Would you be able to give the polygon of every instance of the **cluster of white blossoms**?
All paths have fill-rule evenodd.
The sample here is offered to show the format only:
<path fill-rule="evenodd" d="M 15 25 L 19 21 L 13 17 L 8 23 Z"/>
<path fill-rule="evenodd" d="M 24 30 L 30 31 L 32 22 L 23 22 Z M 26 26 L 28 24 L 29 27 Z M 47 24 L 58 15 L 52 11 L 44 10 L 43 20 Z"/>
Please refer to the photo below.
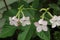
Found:
<path fill-rule="evenodd" d="M 10 25 L 19 26 L 19 22 L 23 23 L 22 24 L 22 26 L 30 25 L 31 23 L 30 22 L 30 18 L 28 17 L 23 16 L 21 19 L 16 18 L 16 16 L 12 17 L 9 17 L 9 19 L 10 23 L 9 21 Z"/>
<path fill-rule="evenodd" d="M 53 19 L 50 19 L 51 25 L 52 23 L 52 28 L 55 28 L 56 26 L 60 26 L 60 16 L 56 16 L 56 15 L 51 18 Z"/>
<path fill-rule="evenodd" d="M 21 6 L 19 10 L 21 11 L 17 11 L 19 12 L 17 13 L 19 17 L 18 16 L 18 19 L 16 16 L 10 17 L 9 18 L 10 23 L 9 21 L 10 25 L 19 26 L 19 22 L 20 24 L 21 22 L 22 26 L 30 25 L 31 24 L 30 19 L 30 17 L 29 16 L 25 17 L 23 11 L 21 10 L 20 9 L 24 6 Z M 47 13 L 45 12 L 44 12 L 41 17 L 43 18 L 41 19 L 37 22 L 34 22 L 34 24 L 36 27 L 36 31 L 39 32 L 44 31 L 48 31 L 48 26 L 47 28 L 48 22 L 44 20 L 44 15 Z M 56 26 L 60 26 L 60 16 L 55 16 L 57 15 L 53 16 L 50 12 L 47 12 L 52 18 L 49 20 L 52 25 L 52 28 L 55 28 Z M 43 11 L 48 11 L 49 9 L 50 8 L 44 9 L 46 8 L 43 8 L 39 11 L 45 10 Z M 20 16 L 19 16 L 20 12 L 22 13 L 23 17 L 19 19 Z"/>
<path fill-rule="evenodd" d="M 48 31 L 47 25 L 47 21 L 46 21 L 42 19 L 38 20 L 40 21 L 34 23 L 34 24 L 36 27 L 37 32 L 46 31 Z"/>
<path fill-rule="evenodd" d="M 37 32 L 41 32 L 43 30 L 44 31 L 48 31 L 48 30 L 47 26 L 48 22 L 42 19 L 38 20 L 40 21 L 34 23 L 34 24 L 36 27 Z M 53 16 L 50 20 L 51 25 L 52 23 L 52 28 L 55 28 L 56 26 L 60 26 L 60 16 L 55 16 L 57 15 Z"/>
<path fill-rule="evenodd" d="M 14 17 L 9 17 L 9 19 L 10 23 L 9 21 L 10 25 L 13 25 L 18 26 L 18 22 L 19 20 L 15 17 L 17 16 L 12 16 Z"/>

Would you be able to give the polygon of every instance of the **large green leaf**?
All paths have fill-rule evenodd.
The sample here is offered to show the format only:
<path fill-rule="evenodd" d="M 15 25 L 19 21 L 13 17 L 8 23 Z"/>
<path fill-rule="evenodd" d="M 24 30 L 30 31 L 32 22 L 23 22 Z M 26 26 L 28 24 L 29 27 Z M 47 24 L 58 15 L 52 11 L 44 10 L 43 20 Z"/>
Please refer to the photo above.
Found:
<path fill-rule="evenodd" d="M 60 10 L 59 6 L 56 4 L 49 4 L 49 7 L 54 9 L 55 10 Z"/>
<path fill-rule="evenodd" d="M 30 16 L 31 19 L 34 18 L 35 14 L 35 10 L 31 9 L 27 9 L 23 10 L 23 11 L 25 15 L 26 16 Z"/>
<path fill-rule="evenodd" d="M 2 22 L 2 24 L 1 24 L 3 28 L 0 29 L 3 31 L 0 31 L 0 38 L 3 38 L 8 37 L 13 35 L 16 29 L 16 27 L 14 26 L 10 26 L 9 23 L 9 18 L 10 16 L 14 16 L 17 12 L 16 10 L 10 10 L 6 12 L 4 12 L 4 17 L 6 20 L 5 24 L 4 23 L 4 20 L 0 21 Z M 3 23 L 4 24 L 4 25 L 3 27 Z"/>
<path fill-rule="evenodd" d="M 33 9 L 34 8 L 38 8 L 39 4 L 39 0 L 34 0 L 32 4 Z"/>
<path fill-rule="evenodd" d="M 13 9 L 9 10 L 5 12 L 4 13 L 4 18 L 5 18 L 8 17 L 6 18 L 13 16 L 15 16 L 17 13 L 17 9 Z"/>
<path fill-rule="evenodd" d="M 50 40 L 50 31 L 44 32 L 46 31 L 40 31 L 42 32 L 37 32 L 37 34 L 41 39 L 46 40 Z"/>
<path fill-rule="evenodd" d="M 60 5 L 60 0 L 58 0 L 58 5 Z"/>
<path fill-rule="evenodd" d="M 13 35 L 16 29 L 16 27 L 11 26 L 13 27 L 9 26 L 7 28 L 7 26 L 1 29 L 3 30 L 0 32 L 0 38 L 3 38 L 8 37 Z"/>
<path fill-rule="evenodd" d="M 18 40 L 30 40 L 32 36 L 35 32 L 35 28 L 32 24 L 31 26 L 27 26 L 25 27 L 25 31 L 19 34 L 18 36 Z"/>
<path fill-rule="evenodd" d="M 26 1 L 28 3 L 30 3 L 34 1 L 35 0 L 23 0 Z"/>
<path fill-rule="evenodd" d="M 54 10 L 52 10 L 54 15 L 59 15 L 60 13 L 60 7 L 56 4 L 49 4 L 49 7 L 53 9 Z"/>
<path fill-rule="evenodd" d="M 21 7 L 19 6 L 24 5 L 24 7 L 29 7 L 29 4 L 23 0 L 20 0 L 19 5 L 17 6 Z"/>

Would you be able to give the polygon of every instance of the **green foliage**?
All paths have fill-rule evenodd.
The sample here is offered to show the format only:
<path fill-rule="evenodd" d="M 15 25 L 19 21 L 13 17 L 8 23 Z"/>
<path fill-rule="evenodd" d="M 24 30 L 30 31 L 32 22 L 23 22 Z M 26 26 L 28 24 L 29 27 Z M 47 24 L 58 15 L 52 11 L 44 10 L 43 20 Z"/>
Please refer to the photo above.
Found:
<path fill-rule="evenodd" d="M 50 40 L 50 31 L 45 32 L 43 31 L 39 32 L 41 33 L 37 32 L 37 35 L 44 40 Z"/>
<path fill-rule="evenodd" d="M 54 35 L 54 39 L 56 40 L 60 40 L 60 32 L 59 31 L 55 31 Z"/>
<path fill-rule="evenodd" d="M 0 38 L 4 38 L 9 37 L 13 35 L 16 29 L 15 27 L 11 26 L 7 26 L 3 28 L 2 27 L 2 32 L 0 34 Z"/>
<path fill-rule="evenodd" d="M 60 0 L 58 0 L 58 3 L 56 4 L 60 5 Z"/>
<path fill-rule="evenodd" d="M 0 28 L 4 28 L 3 27 L 5 23 L 6 19 L 2 18 L 4 19 L 0 19 Z"/>
<path fill-rule="evenodd" d="M 39 0 L 34 0 L 32 4 L 33 9 L 34 8 L 38 8 L 39 6 Z"/>
<path fill-rule="evenodd" d="M 28 26 L 25 26 L 25 30 L 21 33 L 18 35 L 18 40 L 30 40 L 32 36 L 35 32 L 35 27 L 32 25 Z"/>
<path fill-rule="evenodd" d="M 1 29 L 2 31 L 0 32 L 0 38 L 6 38 L 6 37 L 9 37 L 12 36 L 14 33 L 15 32 L 16 28 L 15 26 L 11 26 L 9 25 L 9 18 L 10 16 L 15 15 L 16 11 L 15 10 L 9 10 L 10 11 L 4 12 L 5 14 L 4 14 L 4 19 L 1 20 L 0 27 L 2 27 L 2 29 Z M 8 14 L 9 13 L 9 14 Z M 11 14 L 12 13 L 12 14 Z M 7 14 L 7 15 L 6 15 Z M 6 21 L 5 20 L 6 20 Z M 5 22 L 4 21 L 5 21 Z"/>
<path fill-rule="evenodd" d="M 53 14 L 55 15 L 59 15 L 60 13 L 60 7 L 56 4 L 49 4 L 49 7 L 53 9 Z"/>
<path fill-rule="evenodd" d="M 58 0 L 57 4 L 53 3 L 55 2 L 51 3 L 47 3 L 49 2 L 46 0 L 35 0 L 30 3 L 30 4 L 23 0 L 18 0 L 18 1 L 12 4 L 11 5 L 12 9 L 4 12 L 3 17 L 5 20 L 0 21 L 0 27 L 2 27 L 2 30 L 0 34 L 0 38 L 4 38 L 9 37 L 13 35 L 16 29 L 21 30 L 18 35 L 18 36 L 17 40 L 31 40 L 31 38 L 36 37 L 36 35 L 43 40 L 50 40 L 50 30 L 46 31 L 48 32 L 43 31 L 39 32 L 36 31 L 36 27 L 34 26 L 34 22 L 38 21 L 41 17 L 40 17 L 43 13 L 45 11 L 40 12 L 39 10 L 42 8 L 46 8 L 46 6 L 50 8 L 50 9 L 54 9 L 52 10 L 47 10 L 50 12 L 54 15 L 60 15 L 60 9 L 59 4 L 60 6 L 60 0 Z M 25 16 L 29 16 L 31 20 L 31 25 L 25 26 L 24 28 L 21 24 L 19 27 L 11 26 L 9 23 L 9 17 L 11 17 L 16 16 L 16 15 L 19 10 L 17 10 L 19 6 L 20 7 L 22 5 L 24 5 L 24 9 L 23 12 Z M 44 20 L 48 21 L 48 25 L 50 25 L 51 28 L 51 23 L 49 21 L 51 19 L 50 15 L 46 13 L 44 16 Z M 60 40 L 60 35 L 59 34 L 60 32 L 55 32 L 54 35 L 55 40 Z M 22 18 L 22 15 L 20 15 L 20 18 Z M 49 5 L 48 6 L 48 4 L 49 4 Z M 48 28 L 49 30 L 49 27 Z M 39 40 L 40 40 L 40 39 L 39 38 Z"/>

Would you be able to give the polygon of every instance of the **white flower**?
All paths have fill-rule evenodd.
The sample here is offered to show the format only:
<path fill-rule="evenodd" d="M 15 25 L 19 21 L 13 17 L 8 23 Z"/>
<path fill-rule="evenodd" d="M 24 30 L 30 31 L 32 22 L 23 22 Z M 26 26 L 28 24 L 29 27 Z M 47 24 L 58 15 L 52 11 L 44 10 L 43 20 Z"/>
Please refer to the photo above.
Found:
<path fill-rule="evenodd" d="M 48 30 L 47 25 L 47 21 L 45 21 L 42 19 L 38 20 L 40 21 L 34 23 L 34 24 L 36 27 L 37 32 L 41 32 L 43 29 L 43 31 L 47 31 Z"/>
<path fill-rule="evenodd" d="M 30 21 L 30 17 L 27 17 L 23 16 L 20 20 L 20 21 L 22 24 L 22 26 L 30 25 L 31 24 Z"/>
<path fill-rule="evenodd" d="M 10 23 L 9 21 L 10 25 L 18 26 L 18 18 L 17 20 L 16 16 L 12 17 L 9 17 L 9 18 Z"/>
<path fill-rule="evenodd" d="M 60 26 L 60 16 L 55 16 L 57 15 L 53 16 L 52 20 L 51 18 L 50 21 L 52 24 L 52 28 L 55 28 L 56 26 Z"/>

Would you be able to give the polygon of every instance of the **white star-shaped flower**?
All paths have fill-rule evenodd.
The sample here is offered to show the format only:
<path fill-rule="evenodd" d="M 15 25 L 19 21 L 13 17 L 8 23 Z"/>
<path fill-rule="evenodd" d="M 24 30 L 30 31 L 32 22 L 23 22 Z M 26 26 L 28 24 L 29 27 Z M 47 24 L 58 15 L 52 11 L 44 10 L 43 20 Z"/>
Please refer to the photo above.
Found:
<path fill-rule="evenodd" d="M 19 21 L 16 17 L 16 16 L 12 17 L 9 17 L 9 19 L 10 23 L 9 21 L 10 25 L 18 26 L 19 25 L 18 22 Z"/>
<path fill-rule="evenodd" d="M 43 30 L 44 31 L 48 31 L 47 25 L 47 21 L 46 21 L 42 19 L 38 20 L 40 21 L 34 23 L 34 24 L 36 27 L 37 32 L 41 32 Z"/>
<path fill-rule="evenodd" d="M 53 16 L 52 20 L 51 18 L 50 21 L 52 24 L 52 28 L 55 28 L 56 26 L 60 26 L 60 16 L 55 16 L 57 15 Z"/>
<path fill-rule="evenodd" d="M 25 17 L 24 15 L 20 20 L 20 21 L 22 24 L 22 26 L 30 25 L 31 24 L 30 19 L 30 17 Z"/>

